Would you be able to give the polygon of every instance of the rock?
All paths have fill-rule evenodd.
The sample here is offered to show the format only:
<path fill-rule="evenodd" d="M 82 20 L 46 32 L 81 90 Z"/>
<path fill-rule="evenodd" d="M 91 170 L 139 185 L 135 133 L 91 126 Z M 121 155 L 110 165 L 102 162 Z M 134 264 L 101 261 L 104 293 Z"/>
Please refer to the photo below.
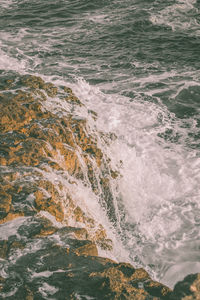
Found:
<path fill-rule="evenodd" d="M 36 208 L 39 212 L 41 210 L 45 210 L 47 211 L 54 216 L 58 222 L 62 222 L 64 219 L 64 212 L 62 203 L 56 198 L 56 194 L 54 188 L 54 186 L 52 186 L 52 192 L 50 196 L 46 196 L 42 191 L 38 190 L 35 193 L 35 202 Z"/>
<path fill-rule="evenodd" d="M 0 240 L 0 258 L 5 259 L 7 257 L 8 245 L 7 241 L 5 240 Z"/>
<path fill-rule="evenodd" d="M 6 217 L 0 220 L 0 224 L 2 224 L 10 221 L 16 218 L 18 218 L 23 216 L 25 215 L 21 212 L 12 212 L 8 213 Z"/>
<path fill-rule="evenodd" d="M 43 217 L 37 217 L 37 219 L 36 219 L 39 225 L 36 231 L 33 231 L 33 235 L 31 235 L 35 238 L 40 238 L 49 236 L 57 232 L 58 230 L 59 229 L 54 226 L 53 225 L 51 221 Z"/>
<path fill-rule="evenodd" d="M 78 241 L 69 239 L 65 237 L 65 240 L 69 247 L 67 252 L 63 244 L 57 245 L 53 239 L 47 237 L 42 237 L 46 242 L 46 246 L 41 249 L 36 248 L 34 251 L 25 251 L 23 255 L 15 258 L 9 268 L 10 275 L 1 281 L 1 289 L 2 293 L 9 293 L 14 286 L 14 296 L 16 300 L 21 299 L 25 299 L 28 295 L 33 298 L 43 299 L 42 292 L 44 288 L 48 296 L 57 299 L 76 299 L 78 295 L 84 295 L 96 299 L 166 299 L 161 297 L 154 297 L 155 291 L 145 291 L 144 285 L 147 280 L 151 280 L 147 273 L 142 269 L 136 270 L 129 264 L 123 263 L 119 264 L 109 259 L 92 256 L 90 255 L 96 255 L 95 244 L 88 241 Z M 22 246 L 19 242 L 14 245 L 11 241 L 8 257 L 15 254 L 14 250 Z M 37 222 L 41 221 L 42 223 L 47 225 L 49 222 L 39 218 Z M 68 230 L 63 228 L 58 230 L 56 234 L 60 231 L 64 232 Z M 32 220 L 29 224 L 34 224 L 36 220 Z M 37 245 L 39 237 L 37 235 Z M 83 246 L 79 246 L 82 242 Z M 73 230 L 70 227 L 69 231 Z M 163 288 L 165 286 L 159 285 Z"/>
<path fill-rule="evenodd" d="M 185 277 L 184 280 L 177 283 L 176 284 L 174 288 L 172 296 L 170 299 L 174 300 L 178 299 L 187 300 L 199 300 L 200 298 L 200 273 L 196 273 L 198 274 L 191 274 Z"/>
<path fill-rule="evenodd" d="M 32 182 L 27 180 L 25 184 L 21 179 L 15 180 L 10 178 L 8 182 L 10 189 L 6 189 L 4 184 L 2 193 L 9 198 L 5 201 L 1 200 L 2 222 L 9 220 L 5 218 L 8 213 L 15 214 L 33 215 L 41 210 L 45 210 L 55 216 L 57 221 L 66 223 L 75 221 L 83 224 L 87 230 L 91 240 L 95 241 L 99 241 L 98 245 L 106 250 L 111 249 L 111 242 L 104 236 L 99 234 L 99 229 L 95 229 L 96 221 L 90 216 L 76 205 L 76 201 L 66 190 L 65 193 L 67 199 L 63 199 L 63 187 L 57 187 L 48 179 L 44 179 L 43 174 L 46 173 L 49 179 L 51 172 L 66 172 L 75 179 L 84 180 L 86 172 L 92 188 L 95 193 L 103 198 L 110 208 L 112 214 L 111 187 L 109 183 L 109 178 L 118 176 L 108 168 L 108 159 L 104 159 L 102 152 L 97 145 L 97 138 L 94 133 L 90 132 L 86 119 L 72 115 L 76 106 L 83 106 L 80 101 L 74 94 L 71 89 L 66 87 L 62 88 L 56 87 L 51 83 L 47 83 L 39 77 L 30 75 L 18 76 L 11 78 L 1 85 L 0 116 L 1 143 L 0 150 L 0 161 L 1 165 L 12 169 L 12 174 L 18 173 L 18 178 L 24 178 L 24 173 L 23 169 L 26 168 L 26 177 L 35 178 Z M 55 96 L 68 103 L 71 107 L 71 111 L 67 114 L 60 116 L 57 112 L 52 109 L 47 110 L 47 103 L 50 98 L 54 99 Z M 100 187 L 98 181 L 97 168 L 105 175 L 106 183 L 101 181 L 102 186 Z M 96 116 L 94 112 L 89 112 L 91 113 Z"/>
<path fill-rule="evenodd" d="M 15 240 L 16 241 L 12 241 L 12 239 L 10 240 L 0 240 L 0 258 L 5 259 L 7 259 L 12 251 L 18 249 L 24 249 L 25 245 L 24 242 Z"/>
<path fill-rule="evenodd" d="M 104 155 L 98 145 L 100 138 L 107 144 L 111 136 L 91 130 L 85 116 L 90 115 L 95 121 L 98 115 L 92 111 L 88 111 L 69 87 L 58 87 L 36 76 L 12 74 L 11 78 L 7 78 L 0 81 L 0 182 L 0 225 L 8 234 L 0 240 L 0 257 L 2 262 L 2 273 L 5 277 L 0 277 L 0 289 L 4 299 L 44 299 L 44 293 L 46 298 L 59 299 L 131 299 L 172 299 L 169 297 L 185 297 L 196 296 L 199 292 L 199 277 L 193 280 L 186 290 L 175 287 L 173 294 L 166 286 L 152 280 L 146 271 L 142 269 L 136 269 L 129 264 L 116 262 L 106 258 L 98 257 L 97 246 L 106 251 L 112 251 L 112 242 L 107 236 L 105 228 L 94 219 L 87 210 L 86 205 L 76 200 L 76 186 L 79 181 L 89 186 L 107 208 L 110 219 L 116 220 L 111 183 L 121 175 L 117 171 L 113 171 L 110 164 L 110 159 Z M 84 117 L 78 115 L 79 110 L 84 110 Z M 67 109 L 63 112 L 61 108 L 63 105 Z M 116 138 L 113 134 L 112 139 Z"/>
<path fill-rule="evenodd" d="M 120 263 L 110 267 L 104 271 L 99 273 L 94 273 L 90 274 L 91 277 L 95 276 L 104 278 L 102 285 L 110 291 L 109 294 L 110 299 L 122 299 L 123 296 L 125 300 L 126 299 L 152 299 L 155 297 L 157 297 L 153 299 L 170 299 L 169 298 L 171 294 L 171 290 L 165 286 L 157 282 L 153 281 L 145 270 L 141 269 L 134 269 L 130 264 Z"/>
<path fill-rule="evenodd" d="M 81 228 L 66 226 L 68 227 L 64 227 L 60 229 L 59 228 L 59 232 L 61 235 L 65 235 L 72 236 L 72 237 L 77 239 L 80 240 L 87 240 L 88 238 L 88 233 L 86 229 L 85 228 Z"/>
<path fill-rule="evenodd" d="M 6 279 L 1 276 L 0 277 L 0 292 L 3 288 L 3 284 L 5 280 Z"/>
<path fill-rule="evenodd" d="M 3 190 L 3 186 L 0 185 L 0 219 L 4 218 L 8 213 L 11 207 L 12 200 L 11 195 L 10 195 Z"/>
<path fill-rule="evenodd" d="M 96 243 L 91 243 L 93 242 L 89 243 L 88 244 L 78 248 L 74 251 L 79 257 L 81 255 L 86 256 L 98 256 L 98 253 L 97 248 L 95 244 Z"/>
<path fill-rule="evenodd" d="M 172 290 L 166 286 L 158 282 L 153 281 L 153 280 L 150 279 L 144 282 L 144 289 L 153 296 L 157 297 L 159 299 L 166 299 L 166 300 L 170 298 L 172 294 Z"/>
<path fill-rule="evenodd" d="M 115 179 L 119 176 L 119 173 L 116 171 L 111 170 L 111 176 L 114 180 Z"/>

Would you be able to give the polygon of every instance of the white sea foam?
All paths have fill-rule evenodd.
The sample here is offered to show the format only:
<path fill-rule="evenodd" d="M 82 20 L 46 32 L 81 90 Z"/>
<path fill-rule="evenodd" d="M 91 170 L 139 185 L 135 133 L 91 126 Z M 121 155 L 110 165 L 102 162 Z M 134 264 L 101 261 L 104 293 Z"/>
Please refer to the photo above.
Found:
<path fill-rule="evenodd" d="M 200 267 L 200 263 L 198 262 L 194 262 L 190 261 L 184 262 L 184 261 L 180 263 L 174 265 L 168 269 L 165 275 L 162 279 L 163 284 L 165 284 L 169 286 L 173 286 L 175 282 L 182 281 L 188 274 L 188 273 L 192 274 L 199 273 Z"/>
<path fill-rule="evenodd" d="M 95 298 L 93 297 L 91 297 L 87 295 L 81 295 L 77 293 L 74 294 L 74 295 L 76 298 L 78 300 L 86 299 L 87 300 L 95 300 Z"/>
<path fill-rule="evenodd" d="M 11 56 L 2 50 L 0 48 L 0 69 L 5 70 L 11 70 L 20 71 L 24 71 L 26 67 L 26 62 L 23 60 L 20 61 L 19 59 L 11 57 Z M 0 45 L 1 47 L 1 42 Z"/>
<path fill-rule="evenodd" d="M 104 14 L 88 14 L 87 16 L 86 14 L 86 19 L 95 23 L 100 24 L 104 24 L 109 23 L 109 19 L 110 19 L 108 15 Z"/>
<path fill-rule="evenodd" d="M 72 178 L 68 174 L 56 172 L 50 169 L 46 172 L 42 171 L 42 175 L 58 188 L 60 185 L 65 188 L 59 191 L 61 198 L 66 199 L 67 193 L 74 195 L 78 205 L 90 216 L 96 220 L 97 224 L 103 224 L 114 243 L 113 253 L 100 250 L 99 254 L 120 261 L 132 262 L 136 266 L 143 266 L 153 275 L 167 284 L 172 286 L 171 276 L 176 273 L 176 265 L 181 266 L 185 274 L 190 273 L 189 266 L 191 253 L 194 253 L 194 260 L 198 258 L 197 252 L 192 246 L 187 247 L 188 243 L 192 244 L 190 240 L 194 241 L 198 236 L 193 234 L 200 208 L 198 204 L 200 194 L 199 190 L 200 174 L 200 161 L 198 149 L 192 151 L 183 144 L 176 144 L 163 139 L 157 136 L 168 128 L 179 131 L 186 137 L 189 129 L 184 127 L 180 121 L 163 106 L 149 102 L 143 101 L 141 96 L 135 101 L 117 94 L 106 94 L 81 79 L 74 84 L 69 84 L 57 78 L 56 83 L 70 86 L 76 95 L 87 105 L 76 112 L 78 115 L 87 119 L 91 130 L 96 128 L 100 131 L 116 133 L 117 139 L 110 141 L 110 145 L 99 144 L 105 154 L 111 158 L 111 164 L 114 170 L 118 170 L 121 175 L 116 184 L 113 179 L 113 191 L 115 210 L 118 217 L 118 229 L 114 230 L 113 226 L 106 214 L 99 201 L 98 196 L 94 194 L 88 185 Z M 44 107 L 55 113 L 65 115 L 69 110 L 69 106 L 65 106 L 64 102 L 57 98 L 53 100 L 49 98 Z M 161 74 L 153 79 L 149 77 L 143 78 L 143 86 L 149 82 L 168 80 L 177 74 Z M 97 123 L 87 113 L 88 108 L 94 110 L 98 113 Z M 62 165 L 63 161 L 62 157 L 59 153 L 54 159 Z M 81 224 L 75 224 L 73 220 L 68 220 L 70 226 L 81 226 Z M 189 82 L 185 84 L 191 86 L 193 81 Z M 181 254 L 184 246 L 185 256 Z M 53 77 L 44 78 L 53 81 Z M 42 245 L 36 245 L 37 249 Z"/>
<path fill-rule="evenodd" d="M 27 217 L 19 217 L 12 221 L 9 221 L 1 225 L 0 238 L 0 239 L 5 240 L 6 240 L 12 235 L 17 235 L 17 231 L 20 226 L 27 220 Z"/>
<path fill-rule="evenodd" d="M 200 175 L 200 161 L 198 149 L 192 151 L 184 144 L 171 143 L 157 136 L 168 129 L 180 131 L 183 136 L 187 137 L 189 129 L 184 127 L 182 123 L 162 105 L 144 101 L 139 93 L 136 101 L 118 94 L 106 94 L 81 79 L 74 84 L 69 84 L 57 78 L 56 83 L 63 85 L 69 85 L 77 96 L 87 105 L 76 112 L 78 116 L 88 119 L 91 130 L 97 126 L 98 131 L 113 132 L 117 135 L 117 140 L 110 140 L 110 145 L 98 143 L 102 150 L 111 160 L 111 165 L 122 174 L 117 182 L 118 186 L 113 182 L 113 194 L 115 201 L 115 210 L 118 217 L 118 228 L 115 233 L 112 223 L 106 215 L 106 211 L 102 208 L 98 198 L 88 186 L 64 173 L 56 172 L 50 169 L 42 172 L 43 177 L 49 179 L 59 190 L 59 184 L 65 188 L 59 191 L 61 198 L 66 199 L 67 192 L 74 196 L 79 206 L 99 223 L 103 224 L 114 243 L 114 249 L 112 253 L 100 251 L 100 255 L 106 256 L 119 261 L 130 261 L 136 266 L 143 266 L 160 280 L 172 286 L 170 278 L 174 276 L 180 267 L 184 274 L 190 273 L 189 267 L 192 253 L 198 262 L 198 255 L 193 242 L 197 237 L 194 230 L 200 208 L 198 204 L 200 195 L 199 189 Z M 69 106 L 64 104 L 63 100 L 48 98 L 44 108 L 56 113 L 64 115 L 69 112 Z M 140 83 L 143 87 L 150 82 L 170 80 L 178 74 L 171 72 L 152 77 L 145 77 Z M 95 110 L 99 115 L 96 123 L 89 116 L 87 109 Z M 58 153 L 54 159 L 62 165 L 63 161 L 62 155 Z M 80 226 L 80 224 L 75 224 L 73 220 L 69 220 L 69 226 Z M 194 260 L 192 264 L 195 270 L 199 267 Z M 187 81 L 185 85 L 191 86 L 193 81 Z M 39 244 L 33 249 L 37 249 L 43 246 Z M 183 79 L 177 78 L 178 82 Z M 47 78 L 52 81 L 52 77 Z M 176 95 L 181 91 L 182 87 Z"/>
<path fill-rule="evenodd" d="M 100 250 L 98 254 L 122 261 L 130 261 L 136 266 L 143 266 L 160 280 L 170 286 L 187 273 L 199 271 L 199 234 L 198 230 L 200 207 L 199 203 L 200 157 L 198 149 L 192 150 L 188 145 L 188 132 L 196 132 L 196 120 L 191 118 L 185 121 L 179 120 L 163 106 L 157 94 L 171 91 L 170 101 L 175 99 L 183 89 L 199 84 L 200 75 L 197 71 L 185 72 L 181 70 L 168 72 L 161 72 L 159 63 L 154 63 L 154 71 L 159 69 L 159 72 L 144 76 L 152 66 L 135 60 L 131 67 L 144 70 L 141 77 L 130 77 L 126 74 L 120 74 L 120 69 L 116 70 L 116 78 L 120 79 L 120 84 L 126 86 L 136 94 L 134 99 L 111 93 L 117 86 L 119 82 L 108 83 L 99 87 L 108 90 L 110 94 L 103 93 L 100 89 L 93 87 L 79 78 L 75 84 L 69 84 L 57 77 L 45 77 L 59 84 L 69 85 L 81 100 L 86 104 L 86 108 L 77 109 L 75 113 L 80 117 L 87 119 L 91 129 L 116 134 L 117 138 L 108 145 L 99 139 L 99 146 L 106 155 L 111 158 L 111 164 L 114 170 L 118 170 L 121 176 L 112 185 L 114 204 L 118 222 L 115 229 L 100 202 L 98 196 L 93 193 L 88 183 L 87 174 L 85 174 L 85 185 L 80 181 L 70 177 L 66 172 L 60 173 L 47 168 L 47 172 L 43 171 L 42 175 L 55 185 L 62 199 L 67 199 L 67 192 L 74 196 L 79 206 L 98 223 L 103 224 L 114 243 L 113 253 Z M 7 70 L 15 70 L 21 73 L 26 71 L 52 73 L 56 71 L 60 74 L 79 72 L 81 68 L 99 72 L 100 66 L 97 60 L 91 61 L 87 58 L 75 57 L 74 59 L 57 55 L 57 62 L 54 56 L 59 35 L 59 45 L 66 43 L 66 53 L 70 53 L 66 40 L 66 28 L 45 28 L 39 33 L 36 29 L 33 33 L 24 28 L 11 33 L 4 32 L 0 33 L 0 69 Z M 169 26 L 172 30 L 200 36 L 200 26 L 195 18 L 197 11 L 194 0 L 176 0 L 173 4 L 166 6 L 163 10 L 156 7 L 156 11 L 152 8 L 150 12 L 150 21 L 156 25 Z M 67 29 L 67 39 L 76 42 L 85 35 L 83 22 L 92 22 L 95 27 L 101 24 L 118 24 L 124 9 L 120 7 L 119 11 L 108 19 L 106 14 L 86 14 L 81 21 Z M 70 108 L 68 104 L 58 98 L 49 99 L 44 104 L 44 108 L 62 116 L 69 112 Z M 19 218 L 2 225 L 1 239 L 6 239 L 11 235 L 18 234 L 17 230 L 27 219 Z M 33 252 L 45 246 L 41 240 L 28 244 L 22 253 L 16 252 L 11 255 L 11 261 L 26 253 Z M 170 130 L 181 135 L 181 143 L 170 142 L 157 135 Z M 56 292 L 54 287 L 44 284 L 40 289 L 41 294 L 48 299 Z M 96 124 L 88 113 L 87 109 L 95 110 L 99 115 Z M 39 212 L 48 218 L 58 227 L 62 226 L 49 213 Z M 53 160 L 62 166 L 64 159 L 58 151 Z M 9 8 L 15 2 L 2 0 L 0 7 Z M 158 105 L 144 100 L 145 96 L 156 97 Z M 161 83 L 164 85 L 149 89 L 148 84 Z M 82 226 L 71 219 L 68 225 L 75 226 Z M 50 237 L 60 243 L 59 237 L 55 234 Z M 49 276 L 48 272 L 35 275 Z M 82 160 L 82 169 L 86 168 Z M 59 183 L 63 188 L 59 191 Z"/>
<path fill-rule="evenodd" d="M 49 277 L 54 274 L 54 272 L 48 271 L 42 271 L 44 272 L 40 272 L 36 273 L 36 271 L 32 276 L 33 278 L 40 277 Z"/>
<path fill-rule="evenodd" d="M 79 80 L 77 85 L 72 86 L 75 92 L 86 104 L 90 108 L 95 110 L 98 114 L 98 129 L 108 132 L 114 132 L 118 137 L 116 141 L 112 142 L 110 147 L 103 148 L 112 159 L 113 165 L 118 168 L 122 176 L 119 182 L 119 189 L 116 193 L 121 196 L 125 216 L 121 222 L 122 238 L 125 242 L 125 248 L 129 251 L 132 261 L 136 265 L 145 265 L 148 271 L 157 273 L 157 279 L 165 278 L 164 272 L 169 264 L 169 259 L 172 265 L 176 265 L 176 260 L 180 255 L 182 240 L 187 244 L 188 236 L 193 232 L 195 225 L 195 220 L 199 211 L 198 200 L 200 196 L 199 185 L 200 180 L 199 155 L 198 149 L 192 151 L 183 144 L 170 143 L 158 137 L 158 133 L 164 132 L 168 128 L 179 130 L 183 136 L 187 137 L 188 129 L 183 127 L 181 121 L 176 119 L 167 109 L 162 106 L 140 100 L 131 102 L 129 98 L 114 94 L 105 95 L 97 88 L 92 87 L 83 80 Z M 183 216 L 184 206 L 188 206 L 190 217 L 190 222 Z M 192 249 L 187 249 L 184 261 L 189 260 Z M 164 74 L 158 77 L 163 79 L 168 76 Z M 170 253 L 173 249 L 173 259 L 171 259 Z M 185 267 L 185 274 L 191 271 Z M 145 78 L 143 82 L 148 82 L 149 78 Z M 165 280 L 171 286 L 173 282 Z M 148 265 L 155 266 L 148 269 Z M 192 208 L 195 204 L 196 209 Z M 153 82 L 155 79 L 150 78 Z"/>
<path fill-rule="evenodd" d="M 153 24 L 158 25 L 162 25 L 169 26 L 174 31 L 182 31 L 187 32 L 192 35 L 196 35 L 199 36 L 200 34 L 200 25 L 195 18 L 196 15 L 198 15 L 198 12 L 194 5 L 196 2 L 196 0 L 178 0 L 173 4 L 169 6 L 168 6 L 160 11 L 158 9 L 156 12 L 152 12 L 150 15 L 150 20 Z"/>
<path fill-rule="evenodd" d="M 12 0 L 1 0 L 0 3 L 0 8 L 7 9 L 11 6 L 12 6 L 12 5 L 14 1 Z"/>
<path fill-rule="evenodd" d="M 52 295 L 54 295 L 59 289 L 53 286 L 48 284 L 45 282 L 38 288 L 40 289 L 38 289 L 41 294 L 44 298 L 45 299 L 52 299 L 52 300 L 56 298 L 52 297 Z"/>
<path fill-rule="evenodd" d="M 5 70 L 14 70 L 20 73 L 31 72 L 43 62 L 39 57 L 37 51 L 44 50 L 42 45 L 33 38 L 28 29 L 24 27 L 14 32 L 1 31 L 0 36 L 0 69 Z M 36 49 L 34 57 L 32 54 L 34 47 Z M 45 44 L 44 48 L 48 51 Z"/>

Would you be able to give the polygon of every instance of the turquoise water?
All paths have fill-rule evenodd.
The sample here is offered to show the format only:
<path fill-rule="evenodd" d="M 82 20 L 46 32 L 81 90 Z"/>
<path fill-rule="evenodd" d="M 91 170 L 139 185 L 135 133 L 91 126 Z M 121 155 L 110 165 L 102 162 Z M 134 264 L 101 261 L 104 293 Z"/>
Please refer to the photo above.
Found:
<path fill-rule="evenodd" d="M 64 83 L 69 84 L 84 103 L 98 114 L 98 130 L 116 133 L 117 139 L 105 152 L 113 158 L 113 163 L 122 176 L 112 194 L 116 197 L 115 210 L 118 217 L 115 221 L 109 219 L 117 239 L 121 241 L 123 247 L 113 252 L 119 260 L 129 261 L 137 266 L 144 266 L 154 278 L 171 286 L 186 274 L 200 271 L 199 263 L 200 187 L 200 62 L 199 58 L 200 44 L 200 19 L 199 15 L 200 3 L 194 0 L 154 1 L 115 0 L 101 1 L 90 0 L 30 1 L 5 0 L 0 2 L 0 70 L 2 75 L 12 71 L 39 75 L 58 84 Z"/>

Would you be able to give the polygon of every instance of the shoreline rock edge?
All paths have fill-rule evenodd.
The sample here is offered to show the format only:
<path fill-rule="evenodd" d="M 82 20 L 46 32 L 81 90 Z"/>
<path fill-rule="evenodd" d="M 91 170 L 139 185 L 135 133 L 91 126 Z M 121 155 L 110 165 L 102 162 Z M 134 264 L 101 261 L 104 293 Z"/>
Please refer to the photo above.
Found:
<path fill-rule="evenodd" d="M 86 179 L 93 191 L 106 201 L 108 212 L 114 219 L 114 213 L 112 207 L 112 195 L 109 182 L 111 178 L 115 180 L 119 174 L 109 166 L 109 158 L 105 157 L 98 146 L 98 137 L 88 129 L 87 119 L 75 117 L 74 110 L 87 109 L 68 87 L 58 87 L 36 76 L 30 75 L 21 75 L 12 73 L 9 77 L 0 77 L 0 228 L 0 262 L 2 269 L 0 273 L 0 296 L 4 299 L 89 299 L 147 299 L 200 299 L 200 274 L 188 275 L 183 281 L 176 284 L 173 291 L 160 283 L 153 281 L 144 269 L 136 269 L 128 263 L 117 263 L 109 259 L 98 256 L 98 247 L 108 251 L 112 249 L 112 241 L 108 238 L 105 228 L 99 223 L 77 203 L 75 193 L 77 181 Z M 96 112 L 88 111 L 93 119 L 97 118 Z M 62 175 L 65 179 L 66 187 L 61 180 Z M 50 103 L 56 104 L 52 111 Z M 62 115 L 62 105 L 66 111 Z"/>

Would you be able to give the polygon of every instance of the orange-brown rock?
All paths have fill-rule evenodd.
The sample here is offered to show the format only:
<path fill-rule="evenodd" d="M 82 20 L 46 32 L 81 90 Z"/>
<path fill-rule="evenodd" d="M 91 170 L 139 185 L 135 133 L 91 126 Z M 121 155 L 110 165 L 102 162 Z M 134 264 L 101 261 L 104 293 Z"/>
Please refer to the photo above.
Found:
<path fill-rule="evenodd" d="M 84 106 L 69 87 L 56 87 L 51 83 L 47 83 L 39 77 L 26 75 L 16 77 L 5 81 L 5 87 L 1 89 L 0 102 L 0 132 L 1 136 L 0 151 L 0 164 L 9 168 L 13 171 L 7 176 L 7 180 L 2 189 L 2 195 L 6 196 L 5 201 L 1 200 L 0 207 L 3 214 L 0 215 L 1 223 L 9 221 L 16 217 L 24 215 L 32 215 L 41 210 L 45 210 L 54 216 L 57 221 L 68 224 L 68 220 L 74 221 L 82 224 L 87 230 L 87 235 L 93 242 L 97 242 L 98 246 L 108 250 L 112 248 L 111 242 L 106 236 L 105 230 L 100 228 L 94 219 L 86 212 L 76 204 L 76 199 L 66 191 L 62 192 L 64 188 L 60 183 L 54 185 L 49 178 L 60 172 L 65 172 L 76 179 L 83 180 L 86 173 L 92 188 L 95 194 L 101 194 L 108 202 L 110 197 L 109 191 L 110 186 L 108 181 L 103 191 L 99 189 L 98 180 L 96 172 L 96 168 L 101 168 L 106 178 L 110 173 L 107 160 L 103 156 L 102 152 L 97 145 L 97 137 L 89 128 L 86 118 L 78 117 L 74 113 L 75 107 Z M 47 109 L 49 100 L 53 104 L 59 98 L 61 102 L 66 101 L 72 107 L 67 114 L 61 115 L 57 114 L 56 105 L 54 109 Z M 40 233 L 44 235 L 48 234 L 48 230 Z M 95 112 L 89 111 L 88 113 L 92 114 L 97 117 Z M 71 184 L 71 178 L 67 181 Z M 57 96 L 56 100 L 52 100 Z"/>
<path fill-rule="evenodd" d="M 29 76 L 23 76 L 21 80 L 24 85 L 31 88 L 33 90 L 38 92 L 38 89 L 40 89 L 44 90 L 47 94 L 48 96 L 53 97 L 57 95 L 57 87 L 56 87 L 51 83 L 45 83 L 41 78 L 36 76 L 32 76 L 28 75 Z"/>
<path fill-rule="evenodd" d="M 1 240 L 0 243 L 0 258 L 6 259 L 5 258 L 7 257 L 8 245 L 7 241 L 5 240 Z"/>
<path fill-rule="evenodd" d="M 17 300 L 25 299 L 30 300 L 51 297 L 55 299 L 94 299 L 105 300 L 116 299 L 141 300 L 160 299 L 171 300 L 182 299 L 187 300 L 200 299 L 200 274 L 189 275 L 183 281 L 176 284 L 173 291 L 161 284 L 152 280 L 144 269 L 136 269 L 129 264 L 116 262 L 109 259 L 98 257 L 97 246 L 105 250 L 112 250 L 112 241 L 108 238 L 105 230 L 88 212 L 83 203 L 78 204 L 73 193 L 69 186 L 78 187 L 79 181 L 91 187 L 95 195 L 106 204 L 108 215 L 111 219 L 115 220 L 110 180 L 116 180 L 121 174 L 111 169 L 110 158 L 106 157 L 98 146 L 99 138 L 106 144 L 117 137 L 112 134 L 97 133 L 90 129 L 86 116 L 89 114 L 95 121 L 98 115 L 93 111 L 87 109 L 69 87 L 59 87 L 36 76 L 12 74 L 11 78 L 7 78 L 1 83 L 0 104 L 0 226 L 6 233 L 0 241 L 0 257 L 3 262 L 1 266 L 4 277 L 0 276 L 0 292 L 4 299 L 12 297 Z M 85 109 L 84 118 L 78 112 Z M 44 217 L 41 211 L 45 211 L 49 218 Z"/>
<path fill-rule="evenodd" d="M 53 190 L 51 196 L 46 196 L 43 191 L 37 190 L 35 193 L 35 201 L 36 209 L 40 211 L 40 210 L 44 210 L 47 211 L 55 217 L 57 221 L 62 222 L 64 218 L 64 212 L 62 202 L 57 199 Z"/>
<path fill-rule="evenodd" d="M 83 246 L 76 249 L 75 250 L 74 252 L 79 256 L 81 255 L 86 256 L 97 256 L 98 254 L 98 253 L 97 249 L 96 244 L 91 242 L 92 243 L 89 243 Z"/>
<path fill-rule="evenodd" d="M 79 239 L 87 239 L 88 235 L 88 233 L 86 229 L 84 228 L 74 228 L 73 232 L 76 238 Z"/>
<path fill-rule="evenodd" d="M 53 227 L 51 227 L 43 229 L 42 228 L 40 232 L 37 236 L 36 234 L 36 237 L 48 236 L 53 234 L 57 231 L 55 227 L 51 226 Z"/>
<path fill-rule="evenodd" d="M 24 216 L 24 213 L 22 212 L 9 212 L 5 218 L 0 219 L 0 224 L 1 224 L 14 220 L 12 219 L 18 218 Z"/>
<path fill-rule="evenodd" d="M 3 288 L 3 284 L 5 280 L 6 279 L 1 276 L 0 277 L 0 292 Z"/>
<path fill-rule="evenodd" d="M 168 299 L 171 295 L 172 291 L 165 286 L 157 282 L 152 281 L 150 277 L 147 272 L 143 269 L 135 269 L 129 264 L 124 263 L 120 263 L 112 266 L 104 270 L 103 272 L 91 273 L 89 277 L 100 277 L 104 279 L 102 283 L 102 289 L 107 286 L 110 292 L 109 296 L 113 299 L 121 299 L 122 295 L 124 299 L 149 299 L 149 294 L 155 299 Z"/>
<path fill-rule="evenodd" d="M 87 230 L 84 228 L 74 227 L 68 226 L 64 226 L 66 227 L 62 227 L 59 231 L 60 233 L 65 234 L 66 234 L 73 237 L 74 239 L 81 240 L 88 240 L 89 235 L 88 234 Z"/>
<path fill-rule="evenodd" d="M 81 197 L 77 200 L 74 192 L 80 183 L 92 188 L 93 193 L 108 207 L 108 216 L 114 220 L 113 199 L 110 180 L 115 180 L 119 176 L 118 172 L 111 169 L 110 160 L 102 151 L 98 145 L 100 140 L 107 144 L 110 138 L 102 133 L 98 133 L 91 129 L 87 120 L 87 114 L 95 120 L 98 116 L 95 112 L 87 110 L 70 88 L 56 86 L 38 77 L 29 75 L 21 76 L 12 75 L 11 79 L 5 80 L 5 87 L 1 88 L 0 101 L 0 208 L 0 225 L 9 229 L 7 239 L 0 242 L 0 255 L 7 265 L 3 272 L 10 272 L 5 280 L 0 278 L 0 289 L 6 296 L 12 291 L 14 299 L 42 299 L 42 291 L 50 297 L 46 289 L 55 292 L 52 296 L 56 299 L 77 299 L 81 294 L 96 299 L 168 299 L 171 292 L 168 288 L 152 280 L 143 269 L 134 269 L 130 264 L 118 264 L 111 260 L 98 257 L 97 246 L 108 251 L 112 250 L 112 242 L 107 236 L 106 230 L 90 215 L 84 202 L 80 203 Z M 195 284 L 192 289 L 194 294 L 198 288 Z M 78 113 L 84 109 L 84 117 Z M 11 290 L 15 284 L 15 290 Z M 64 110 L 62 109 L 64 100 Z"/>
<path fill-rule="evenodd" d="M 70 102 L 74 102 L 79 105 L 82 106 L 83 105 L 79 99 L 75 96 L 71 94 L 69 96 L 65 98 L 65 100 Z"/>
<path fill-rule="evenodd" d="M 115 179 L 119 176 L 119 173 L 116 171 L 111 170 L 111 176 L 114 180 Z"/>
<path fill-rule="evenodd" d="M 3 186 L 1 185 L 0 185 L 0 218 L 4 218 L 8 213 L 11 207 L 12 200 L 11 195 L 10 195 L 6 192 L 3 190 Z"/>

